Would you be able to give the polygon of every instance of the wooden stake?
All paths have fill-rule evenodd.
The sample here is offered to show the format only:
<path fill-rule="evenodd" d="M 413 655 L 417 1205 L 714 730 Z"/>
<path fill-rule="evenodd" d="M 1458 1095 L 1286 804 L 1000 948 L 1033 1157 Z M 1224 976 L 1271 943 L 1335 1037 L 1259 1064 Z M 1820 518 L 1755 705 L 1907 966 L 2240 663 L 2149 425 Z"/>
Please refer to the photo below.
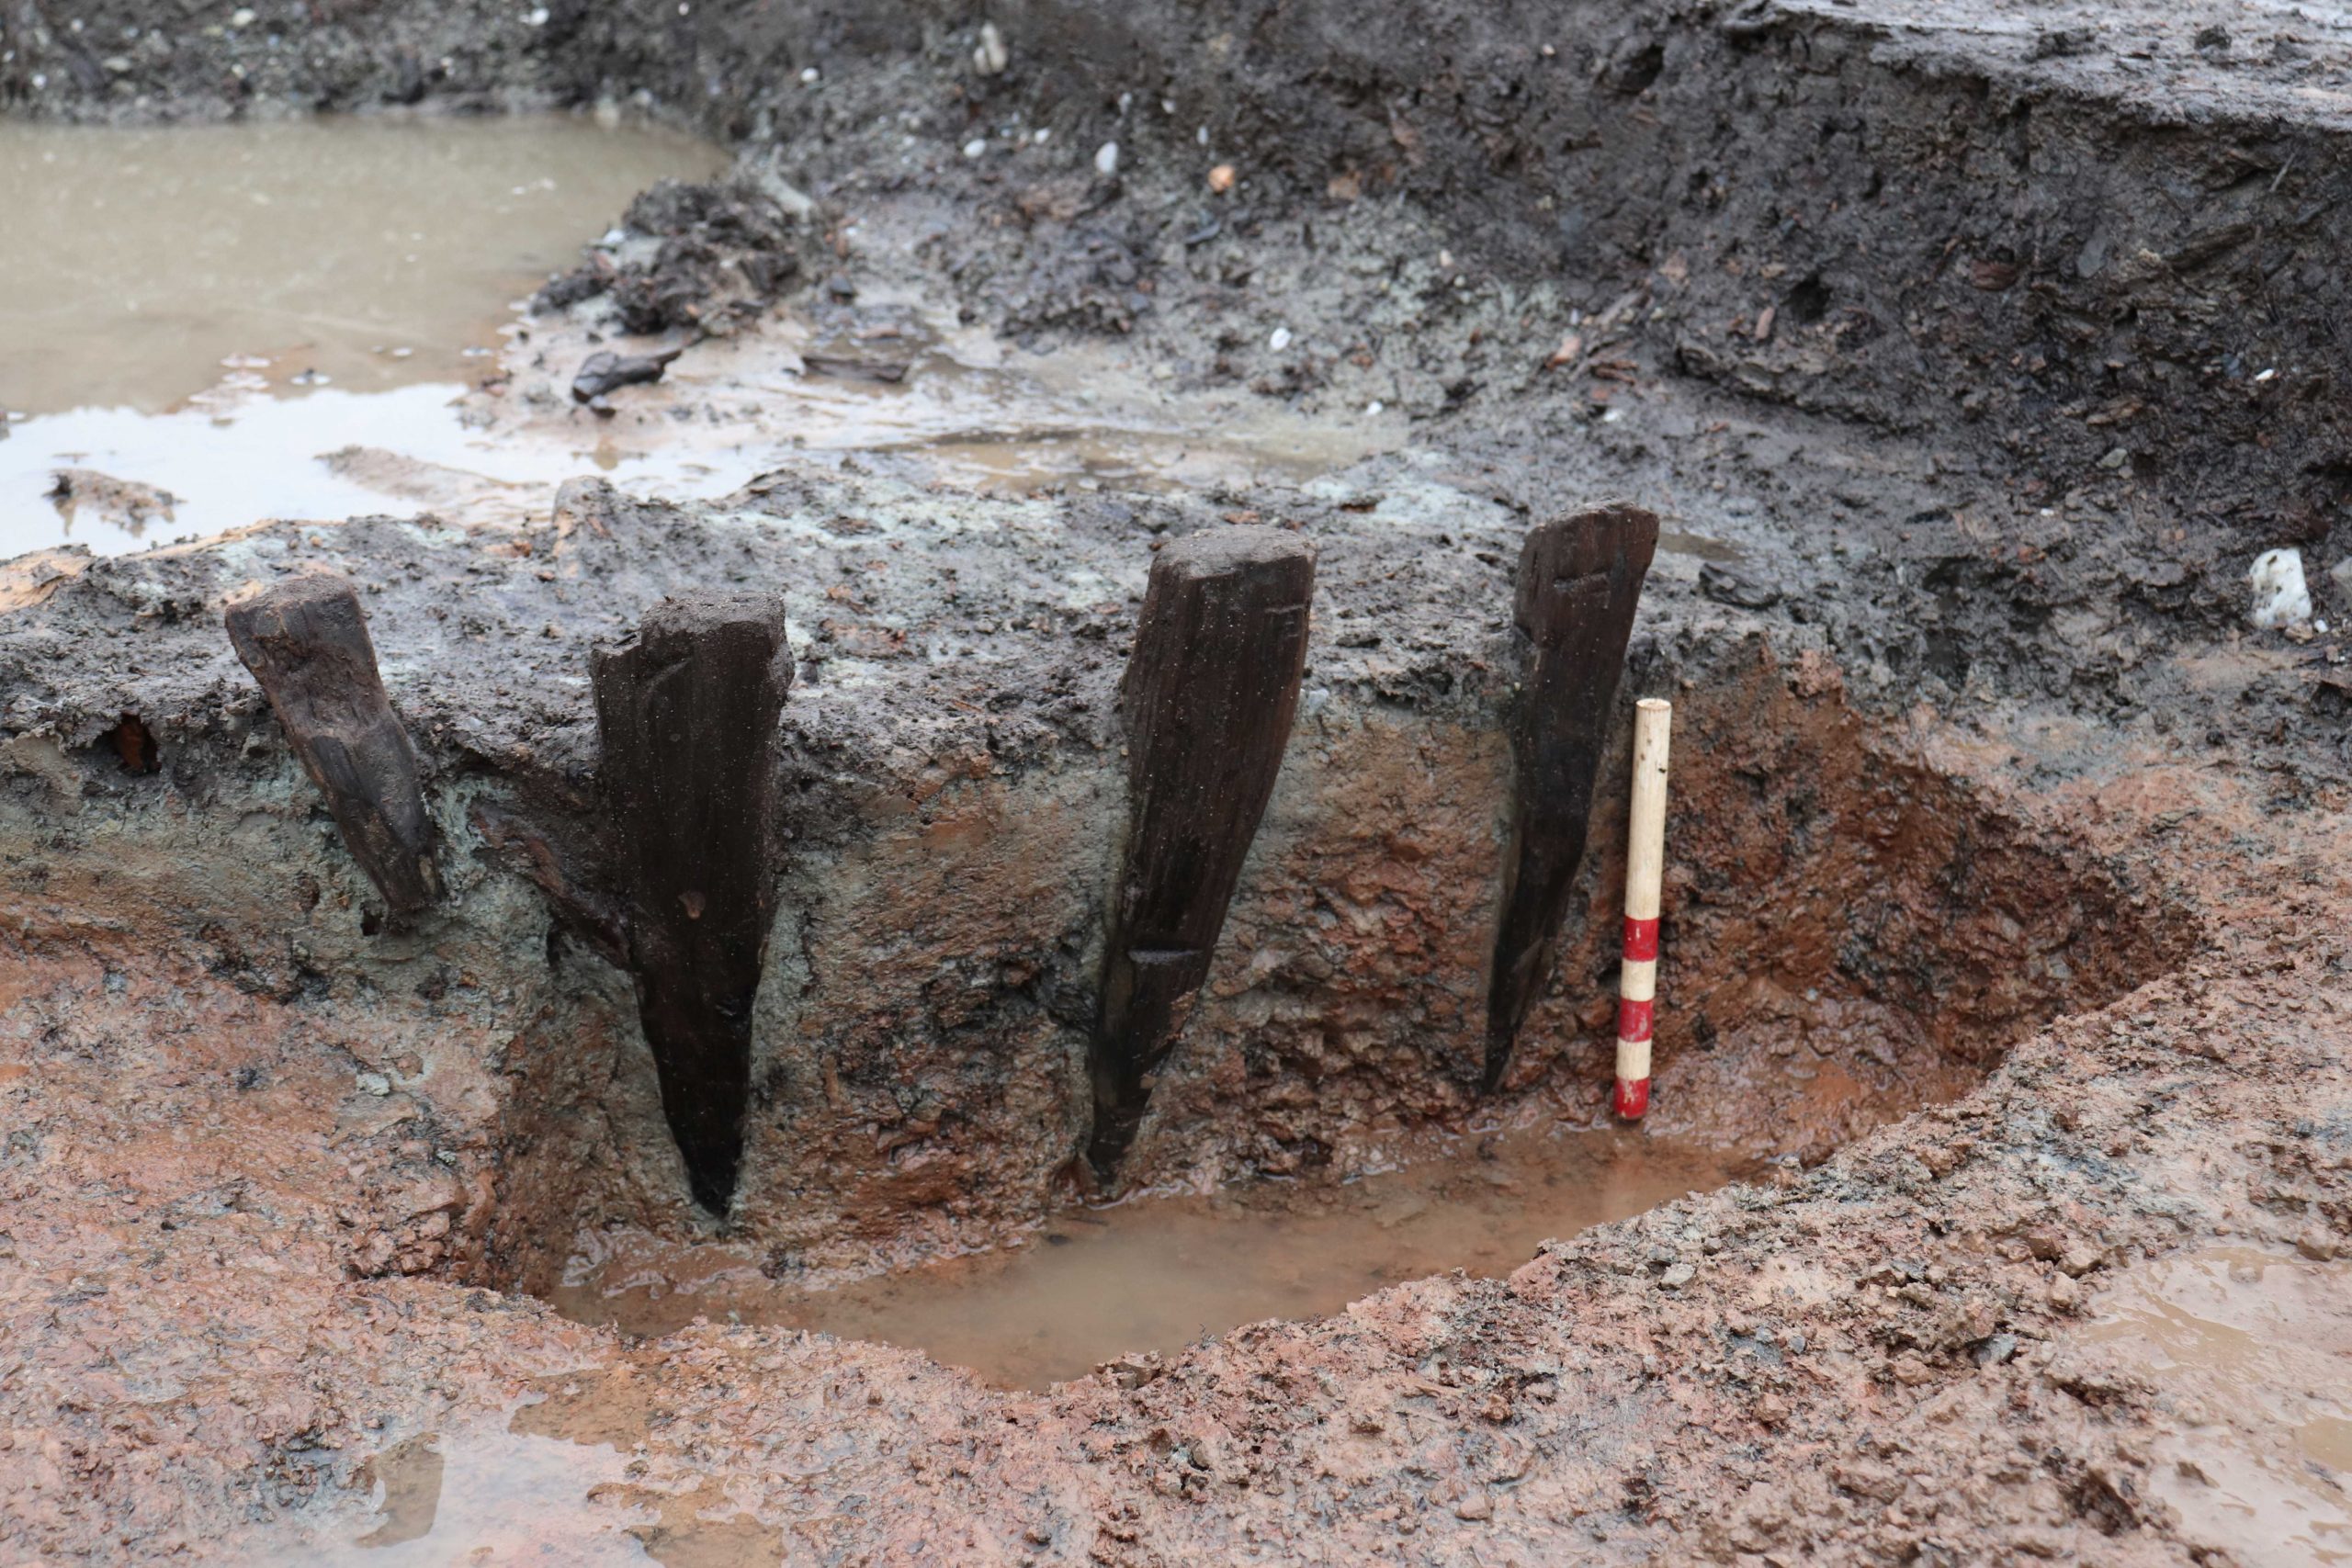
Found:
<path fill-rule="evenodd" d="M 1651 1051 L 1657 982 L 1671 707 L 1665 699 L 1645 698 L 1636 703 L 1619 1022 L 1613 1108 L 1619 1116 L 1636 1121 L 1646 1112 L 1651 1088 Z"/>
<path fill-rule="evenodd" d="M 1655 552 L 1658 526 L 1654 513 L 1627 504 L 1608 504 L 1537 525 L 1525 537 L 1517 577 L 1515 625 L 1526 640 L 1521 690 L 1511 721 L 1514 772 L 1510 839 L 1503 860 L 1503 885 L 1489 986 L 1485 1083 L 1489 1093 L 1499 1087 L 1522 1022 L 1551 976 L 1556 943 L 1584 855 L 1595 780 L 1643 583 Z"/>
<path fill-rule="evenodd" d="M 782 599 L 770 593 L 741 593 L 666 601 L 646 615 L 632 643 L 596 654 L 591 671 L 603 753 L 598 779 L 612 818 L 626 908 L 628 950 L 667 1119 L 679 1145 L 695 1198 L 714 1214 L 727 1212 L 738 1180 L 750 1090 L 752 1014 L 773 906 L 767 852 L 775 730 L 793 675 Z"/>
<path fill-rule="evenodd" d="M 439 900 L 443 890 L 436 862 L 437 833 L 423 801 L 417 760 L 408 735 L 390 707 L 355 588 L 341 576 L 316 572 L 280 581 L 226 611 L 226 631 L 238 656 L 260 683 L 305 771 L 324 796 L 345 845 L 397 916 L 414 915 Z"/>
<path fill-rule="evenodd" d="M 1293 721 L 1305 660 L 1315 559 L 1313 547 L 1296 534 L 1271 527 L 1234 526 L 1188 536 L 1156 557 L 1122 691 L 1128 737 L 1131 831 L 1111 908 L 1109 939 L 1091 1055 L 1094 1124 L 1087 1157 L 1106 1182 L 1134 1139 L 1148 1104 L 1149 1075 L 1165 1060 L 1207 970 L 1238 877 L 1272 792 Z"/>

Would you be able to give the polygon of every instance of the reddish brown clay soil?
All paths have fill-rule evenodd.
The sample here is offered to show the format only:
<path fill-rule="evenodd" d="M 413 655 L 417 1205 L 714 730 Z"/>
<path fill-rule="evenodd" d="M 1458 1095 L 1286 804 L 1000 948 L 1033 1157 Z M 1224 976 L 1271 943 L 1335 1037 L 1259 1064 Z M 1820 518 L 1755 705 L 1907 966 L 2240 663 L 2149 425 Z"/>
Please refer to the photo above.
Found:
<path fill-rule="evenodd" d="M 280 524 L 115 561 L 62 550 L 0 565 L 0 1563 L 1208 1563 L 2271 1564 L 2352 1560 L 2344 1253 L 2352 1252 L 2352 836 L 2345 832 L 2347 434 L 2341 336 L 2352 37 L 2332 11 L 2207 0 L 1702 1 L 1003 1 L 979 12 L 937 0 L 686 6 L 383 0 L 0 6 L 0 109 L 93 119 L 528 101 L 641 103 L 737 144 L 740 181 L 661 198 L 589 265 L 635 269 L 532 316 L 470 410 L 498 426 L 599 419 L 564 389 L 640 312 L 718 331 L 780 289 L 805 344 L 846 337 L 903 378 L 961 373 L 900 338 L 920 299 L 1005 354 L 1100 355 L 1164 413 L 1188 401 L 1339 433 L 1363 464 L 1244 484 L 1168 462 L 1168 494 L 1073 481 L 1052 495 L 961 499 L 909 454 L 809 451 L 721 502 L 662 508 L 587 479 L 512 516 Z M 1612 989 L 1611 855 L 1497 1100 L 1475 1100 L 1510 688 L 1509 566 L 1528 524 L 1613 493 L 1656 507 L 1676 534 L 1645 590 L 1625 693 L 1665 690 L 1680 713 L 1655 1134 L 1777 1160 L 1765 1175 L 1355 1301 L 1016 1393 L 884 1345 L 706 1320 L 645 1339 L 565 1319 L 546 1300 L 578 1258 L 671 1255 L 809 1286 L 1036 1235 L 1070 1198 L 1121 745 L 1114 691 L 1152 540 L 1238 519 L 1295 525 L 1323 551 L 1302 718 L 1203 993 L 1129 1165 L 1137 1181 L 1196 1190 L 1273 1177 L 1317 1191 L 1466 1133 L 1598 1121 Z M 786 818 L 741 1201 L 723 1225 L 684 1197 L 601 882 L 588 659 L 666 592 L 759 580 L 796 595 Z M 428 759 L 454 898 L 416 929 L 384 920 L 219 630 L 231 594 L 322 564 L 359 579 L 395 704 Z M 611 397 L 612 429 L 774 434 L 784 340 L 750 327 Z M 2247 563 L 2268 547 L 2301 548 L 2317 597 L 2309 628 L 2245 630 Z M 1592 842 L 1623 840 L 1615 789 Z"/>
<path fill-rule="evenodd" d="M 1408 1561 L 1498 1563 L 1655 1559 L 2176 1562 L 2233 1550 L 2181 1489 L 2239 1483 L 2183 1478 L 2175 1434 L 2227 1444 L 2252 1416 L 2180 1402 L 2130 1339 L 2086 1333 L 2106 1298 L 2176 1253 L 2217 1242 L 2323 1258 L 2348 1242 L 2352 1105 L 2324 1065 L 2351 994 L 2334 923 L 2352 893 L 2335 799 L 2286 799 L 2218 760 L 2167 761 L 2074 722 L 2026 714 L 1967 733 L 1919 717 L 1905 734 L 1907 788 L 1966 789 L 2015 825 L 1976 863 L 2075 844 L 2070 864 L 2107 863 L 2157 916 L 2091 911 L 2160 977 L 2027 1035 L 1971 1092 L 1795 1170 L 1555 1242 L 1502 1280 L 1440 1277 L 1379 1292 L 1328 1321 L 1252 1326 L 1162 1361 L 1147 1358 L 1042 1394 L 1000 1394 L 910 1353 L 779 1329 L 701 1325 L 638 1344 L 451 1278 L 495 1212 L 485 1149 L 440 1146 L 401 1089 L 402 1050 L 346 1013 L 328 1052 L 283 1008 L 153 955 L 135 967 L 100 934 L 13 946 L 5 987 L 9 1269 L 0 1281 L 9 1342 L 30 1350 L 6 1381 L 6 1535 L 31 1557 L 192 1552 L 234 1560 L 307 1559 L 412 1526 L 429 1491 L 446 1530 L 506 1562 L 526 1543 L 577 1562 L 649 1551 L 662 1561 Z M 1688 1040 L 1662 1051 L 1661 1105 L 1701 1098 L 1710 1055 Z M 1818 663 L 1774 677 L 1793 702 L 1835 678 Z M 346 1092 L 352 1060 L 385 1063 L 386 1094 Z M 1700 887 L 1671 890 L 1668 919 L 1703 927 Z M 1954 822 L 1947 809 L 1889 826 L 1888 845 Z M 354 1278 L 383 1254 L 415 1277 Z"/>

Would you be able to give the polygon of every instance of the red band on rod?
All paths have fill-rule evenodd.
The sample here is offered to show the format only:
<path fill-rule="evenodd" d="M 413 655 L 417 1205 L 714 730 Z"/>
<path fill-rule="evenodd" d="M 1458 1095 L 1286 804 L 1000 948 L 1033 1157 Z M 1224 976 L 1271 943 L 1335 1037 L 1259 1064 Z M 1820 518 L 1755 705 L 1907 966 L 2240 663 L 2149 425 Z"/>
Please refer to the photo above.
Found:
<path fill-rule="evenodd" d="M 1655 961 L 1658 955 L 1659 935 L 1659 920 L 1656 918 L 1642 919 L 1627 917 L 1623 920 L 1623 958 L 1628 962 Z"/>
<path fill-rule="evenodd" d="M 1617 1116 L 1629 1120 L 1637 1120 L 1644 1116 L 1649 1100 L 1651 1079 L 1628 1080 L 1621 1078 L 1616 1080 L 1612 1108 Z"/>
<path fill-rule="evenodd" d="M 1620 999 L 1618 1032 L 1620 1040 L 1635 1043 L 1649 1041 L 1653 1028 L 1653 1002 L 1648 1000 Z"/>

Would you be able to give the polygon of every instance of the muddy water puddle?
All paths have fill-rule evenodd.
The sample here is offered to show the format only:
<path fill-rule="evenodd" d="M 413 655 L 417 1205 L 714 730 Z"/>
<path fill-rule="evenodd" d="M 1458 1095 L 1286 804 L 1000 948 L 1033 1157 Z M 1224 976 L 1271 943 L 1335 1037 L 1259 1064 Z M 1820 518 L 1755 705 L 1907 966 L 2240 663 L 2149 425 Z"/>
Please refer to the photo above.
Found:
<path fill-rule="evenodd" d="M 583 1440 L 533 1429 L 531 1406 L 523 1408 L 506 1430 L 481 1429 L 420 1434 L 393 1443 L 368 1460 L 354 1479 L 373 1516 L 344 1542 L 281 1559 L 287 1563 L 362 1565 L 366 1568 L 441 1568 L 449 1563 L 528 1562 L 585 1565 L 657 1562 L 732 1568 L 778 1562 L 778 1552 L 695 1551 L 733 1543 L 723 1529 L 697 1543 L 689 1533 L 682 1551 L 675 1527 L 664 1533 L 667 1516 L 679 1511 L 675 1500 L 628 1486 L 633 1444 Z M 775 1531 L 763 1530 L 763 1541 L 740 1543 L 775 1545 Z"/>
<path fill-rule="evenodd" d="M 2098 1321 L 2074 1337 L 2075 1343 L 2105 1347 L 2157 1389 L 2187 1429 L 2154 1444 L 2154 1490 L 2180 1517 L 2187 1538 L 2249 1562 L 2352 1563 L 2352 1325 L 2341 1310 L 2352 1267 L 2252 1247 L 2224 1245 L 2128 1269 L 2100 1303 Z"/>
<path fill-rule="evenodd" d="M 501 118 L 347 118 L 128 129 L 0 123 L 0 407 L 40 415 L 92 407 L 161 412 L 234 375 L 269 388 L 319 378 L 351 391 L 468 378 L 495 348 L 511 304 L 606 228 L 637 192 L 662 176 L 707 177 L 725 163 L 717 148 L 646 126 L 606 129 L 582 116 Z"/>
<path fill-rule="evenodd" d="M 953 308 L 887 292 L 770 319 L 728 341 L 697 344 L 659 386 L 628 389 L 592 412 L 568 395 L 578 363 L 606 344 L 564 318 L 521 321 L 514 303 L 601 234 L 640 188 L 663 176 L 708 177 L 724 164 L 715 148 L 674 135 L 570 116 L 508 119 L 356 119 L 138 130 L 0 125 L 0 276 L 11 280 L 0 313 L 0 558 L 74 542 L 103 555 L 263 522 L 428 513 L 459 525 L 510 525 L 542 516 L 562 479 L 600 473 L 640 496 L 714 499 L 777 467 L 865 459 L 914 479 L 1015 494 L 1059 485 L 1164 489 L 1308 479 L 1400 444 L 1403 422 L 1374 409 L 1318 421 L 1239 394 L 1173 393 L 1151 372 L 1102 352 L 1027 356 L 959 323 Z"/>
<path fill-rule="evenodd" d="M 797 457 L 829 463 L 854 455 L 910 479 L 1009 495 L 1052 488 L 1170 490 L 1304 482 L 1404 444 L 1405 421 L 1382 408 L 1309 416 L 1238 389 L 1173 389 L 1132 356 L 1098 345 L 1069 345 L 1050 354 L 1028 354 L 982 330 L 959 325 L 955 307 L 915 291 L 867 288 L 855 305 L 775 317 L 760 331 L 704 347 L 677 364 L 662 384 L 632 396 L 607 426 L 611 441 L 649 450 L 763 449 L 775 464 Z"/>
<path fill-rule="evenodd" d="M 1757 1161 L 1726 1151 L 1619 1131 L 1574 1131 L 1490 1140 L 1479 1150 L 1337 1186 L 1269 1181 L 1204 1196 L 1153 1196 L 1064 1213 L 1013 1247 L 937 1262 L 829 1290 L 797 1290 L 767 1280 L 753 1261 L 718 1247 L 693 1249 L 640 1244 L 579 1259 L 551 1299 L 566 1315 L 644 1335 L 669 1334 L 699 1317 L 788 1325 L 919 1349 L 1001 1386 L 1041 1388 L 1133 1353 L 1167 1352 L 1250 1322 L 1323 1316 L 1384 1287 L 1455 1269 L 1498 1277 L 1528 1261 L 1540 1243 L 1727 1183 L 1757 1168 Z"/>
<path fill-rule="evenodd" d="M 323 518 L 416 508 L 415 498 L 329 460 L 342 449 L 395 447 L 440 483 L 479 500 L 526 486 L 537 502 L 553 481 L 598 466 L 592 446 L 500 450 L 459 414 L 464 384 L 492 367 L 515 302 L 609 224 L 639 189 L 663 176 L 707 177 L 725 161 L 712 146 L 649 127 L 605 128 L 583 117 L 541 116 L 503 119 L 347 119 L 138 129 L 0 125 L 0 407 L 11 415 L 0 446 L 0 557 L 71 541 L 107 553 L 280 517 Z M 656 488 L 690 486 L 700 476 L 678 466 L 645 475 Z"/>

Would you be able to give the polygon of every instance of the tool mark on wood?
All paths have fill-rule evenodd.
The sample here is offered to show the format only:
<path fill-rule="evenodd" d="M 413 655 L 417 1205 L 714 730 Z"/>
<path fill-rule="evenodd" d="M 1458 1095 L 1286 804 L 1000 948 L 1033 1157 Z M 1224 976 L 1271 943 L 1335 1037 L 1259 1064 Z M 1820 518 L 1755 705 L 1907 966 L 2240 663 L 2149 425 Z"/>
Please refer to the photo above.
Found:
<path fill-rule="evenodd" d="M 1500 1086 L 1520 1029 L 1550 976 L 1560 931 L 1583 860 L 1598 763 L 1607 738 L 1640 592 L 1657 544 L 1657 519 L 1648 510 L 1612 502 L 1537 525 L 1526 535 L 1516 581 L 1515 623 L 1524 641 L 1524 674 L 1510 726 L 1514 760 L 1510 823 L 1489 988 L 1484 1083 L 1489 1092 Z"/>
<path fill-rule="evenodd" d="M 726 1213 L 739 1179 L 751 1075 L 752 1014 L 773 905 L 767 841 L 777 726 L 794 672 L 780 596 L 744 592 L 666 601 L 646 615 L 633 641 L 595 656 L 592 678 L 603 753 L 598 780 L 608 812 L 642 1025 L 655 1061 L 664 1111 L 681 1151 L 695 1198 L 710 1213 Z"/>
<path fill-rule="evenodd" d="M 1240 870 L 1272 790 L 1293 722 L 1305 660 L 1315 563 L 1314 547 L 1295 534 L 1272 527 L 1233 526 L 1178 540 L 1156 557 L 1122 691 L 1128 737 L 1131 829 L 1112 903 L 1108 946 L 1091 1058 L 1095 1119 L 1087 1158 L 1102 1180 L 1111 1180 L 1141 1124 L 1152 1074 L 1168 1056 L 1208 968 Z"/>
<path fill-rule="evenodd" d="M 233 649 L 261 685 L 304 769 L 324 795 L 346 848 L 377 886 L 394 916 L 413 916 L 438 901 L 444 889 L 436 862 L 437 833 L 423 801 L 418 761 L 407 732 L 390 707 L 356 589 L 342 576 L 315 572 L 280 581 L 226 611 L 226 627 Z"/>

